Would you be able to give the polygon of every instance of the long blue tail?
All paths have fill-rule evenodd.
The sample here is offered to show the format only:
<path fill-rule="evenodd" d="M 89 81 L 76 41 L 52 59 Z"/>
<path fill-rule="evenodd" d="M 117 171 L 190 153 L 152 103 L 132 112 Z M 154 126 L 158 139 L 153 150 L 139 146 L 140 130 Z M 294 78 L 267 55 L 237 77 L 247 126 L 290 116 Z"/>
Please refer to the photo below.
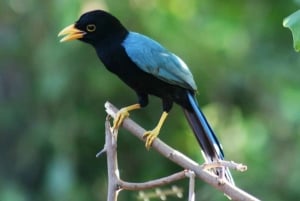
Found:
<path fill-rule="evenodd" d="M 210 126 L 203 113 L 202 113 L 195 97 L 192 93 L 188 92 L 187 96 L 192 110 L 189 110 L 184 108 L 184 112 L 187 119 L 202 149 L 206 162 L 210 162 L 220 160 L 224 160 L 224 155 L 222 147 L 213 131 Z M 225 176 L 227 180 L 234 184 L 231 174 L 228 168 L 225 168 Z"/>

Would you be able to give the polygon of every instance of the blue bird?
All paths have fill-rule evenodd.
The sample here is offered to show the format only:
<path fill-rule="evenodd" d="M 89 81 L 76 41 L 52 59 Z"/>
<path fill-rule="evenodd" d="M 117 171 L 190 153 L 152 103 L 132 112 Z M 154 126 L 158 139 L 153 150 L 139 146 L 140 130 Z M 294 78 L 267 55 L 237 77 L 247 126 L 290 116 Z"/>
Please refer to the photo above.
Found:
<path fill-rule="evenodd" d="M 143 135 L 146 141 L 145 145 L 148 150 L 159 133 L 174 103 L 178 104 L 182 107 L 187 120 L 193 131 L 202 149 L 206 162 L 224 160 L 224 155 L 222 147 L 201 110 L 195 97 L 195 93 L 197 89 L 193 76 L 186 64 L 177 56 L 169 51 L 157 42 L 150 38 L 141 34 L 129 31 L 121 24 L 119 20 L 107 12 L 100 10 L 96 10 L 85 13 L 81 16 L 78 21 L 62 30 L 58 36 L 64 36 L 61 40 L 61 42 L 78 39 L 91 45 L 95 48 L 98 56 L 108 70 L 115 74 L 124 82 L 136 92 L 138 99 L 137 103 L 123 108 L 118 112 L 113 125 L 113 129 L 118 129 L 125 118 L 129 116 L 130 111 L 145 107 L 148 103 L 148 95 L 153 95 L 161 98 L 162 104 L 163 112 L 156 126 L 153 130 L 148 131 Z M 225 176 L 229 182 L 234 183 L 229 170 L 225 167 Z"/>

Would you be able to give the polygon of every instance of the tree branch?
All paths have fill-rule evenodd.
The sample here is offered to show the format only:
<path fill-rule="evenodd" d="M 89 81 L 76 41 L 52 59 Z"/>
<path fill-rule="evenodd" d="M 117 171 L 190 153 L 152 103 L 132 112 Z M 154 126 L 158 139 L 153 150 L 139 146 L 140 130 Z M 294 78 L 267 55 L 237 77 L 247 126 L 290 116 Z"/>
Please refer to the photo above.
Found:
<path fill-rule="evenodd" d="M 105 134 L 105 148 L 100 152 L 97 155 L 103 151 L 104 150 L 106 150 L 107 156 L 107 160 L 108 180 L 108 184 L 109 182 L 108 188 L 107 201 L 117 201 L 118 193 L 120 189 L 118 185 L 119 177 L 118 167 L 117 158 L 117 150 L 116 152 L 117 146 L 117 142 L 116 144 L 117 137 L 117 133 L 111 133 L 110 128 L 109 118 L 108 117 L 105 123 L 106 130 Z"/>
<path fill-rule="evenodd" d="M 189 201 L 195 201 L 195 173 L 193 171 L 189 170 L 188 172 L 187 170 L 186 176 L 190 177 L 189 178 Z"/>
<path fill-rule="evenodd" d="M 206 170 L 208 168 L 213 168 L 205 164 L 201 166 L 197 163 L 183 154 L 172 148 L 158 138 L 154 140 L 152 145 L 152 149 L 156 150 L 162 155 L 180 166 L 186 170 L 192 171 L 196 176 L 217 189 L 223 192 L 233 200 L 254 201 L 258 201 L 258 199 L 244 191 L 226 181 L 224 183 L 220 184 L 218 176 Z M 137 184 L 129 183 L 122 181 L 119 178 L 117 163 L 117 155 L 115 150 L 115 153 L 111 153 L 110 148 L 116 149 L 116 137 L 110 138 L 110 129 L 106 129 L 106 141 L 105 148 L 107 154 L 109 185 L 108 201 L 115 201 L 117 198 L 117 190 L 127 187 L 129 189 L 134 186 L 140 185 L 146 188 L 149 182 L 141 183 Z M 129 118 L 124 120 L 122 125 L 126 129 L 141 140 L 144 141 L 143 136 L 145 130 Z M 119 110 L 107 101 L 105 105 L 107 114 L 114 118 Z M 229 166 L 227 162 L 221 162 L 214 165 L 220 166 L 224 166 L 236 169 L 245 169 L 245 166 L 229 162 Z M 157 184 L 162 181 L 156 180 L 151 181 L 152 182 Z M 110 128 L 107 120 L 106 127 Z M 112 135 L 117 136 L 116 132 Z M 172 178 L 172 175 L 168 177 Z M 114 191 L 116 193 L 111 193 Z M 110 158 L 114 160 L 108 159 Z M 194 195 L 190 196 L 193 197 Z"/>
<path fill-rule="evenodd" d="M 180 180 L 186 177 L 186 171 L 182 171 L 177 173 L 176 173 L 169 176 L 154 180 L 153 180 L 146 182 L 140 183 L 126 182 L 122 180 L 119 181 L 119 185 L 122 189 L 127 190 L 143 190 L 158 187 L 160 186 L 169 184 L 175 181 Z"/>

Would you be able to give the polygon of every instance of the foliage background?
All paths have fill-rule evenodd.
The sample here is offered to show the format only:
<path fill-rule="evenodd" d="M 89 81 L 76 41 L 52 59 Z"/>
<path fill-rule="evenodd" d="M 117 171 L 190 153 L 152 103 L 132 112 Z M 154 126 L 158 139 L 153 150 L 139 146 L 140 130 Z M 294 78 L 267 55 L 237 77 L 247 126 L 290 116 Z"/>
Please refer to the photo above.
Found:
<path fill-rule="evenodd" d="M 69 0 L 63 1 L 5 0 L 0 2 L 0 180 L 0 201 L 55 200 L 105 200 L 107 184 L 106 165 L 105 156 L 96 160 L 95 155 L 104 145 L 104 127 L 105 113 L 102 105 L 107 99 L 120 107 L 136 102 L 135 94 L 115 77 L 106 71 L 96 57 L 94 50 L 90 46 L 77 42 L 60 44 L 56 34 L 63 28 L 76 20 L 83 11 L 99 8 L 108 10 L 118 17 L 129 29 L 145 34 L 155 39 L 185 60 L 194 74 L 199 90 L 198 98 L 203 109 L 224 147 L 227 159 L 247 164 L 249 169 L 246 173 L 233 173 L 238 186 L 263 200 L 299 200 L 300 159 L 298 155 L 300 151 L 300 88 L 300 56 L 293 50 L 291 33 L 282 26 L 282 19 L 300 7 L 299 0 L 290 1 L 278 0 L 250 1 L 184 0 L 131 0 L 125 1 L 109 0 Z M 143 144 L 122 129 L 119 139 L 119 157 L 122 178 L 134 181 L 144 181 L 166 175 L 179 170 L 177 166 L 167 161 L 153 151 L 146 151 Z M 160 137 L 168 143 L 198 161 L 202 161 L 199 148 L 179 108 L 175 106 L 163 129 Z M 151 103 L 146 109 L 132 113 L 131 117 L 150 130 L 156 123 L 161 113 L 160 101 L 151 97 Z M 197 200 L 227 200 L 221 193 L 197 180 Z M 137 193 L 121 192 L 119 200 L 136 200 Z M 182 181 L 176 185 L 185 188 L 188 181 Z M 171 196 L 168 200 L 180 200 Z"/>

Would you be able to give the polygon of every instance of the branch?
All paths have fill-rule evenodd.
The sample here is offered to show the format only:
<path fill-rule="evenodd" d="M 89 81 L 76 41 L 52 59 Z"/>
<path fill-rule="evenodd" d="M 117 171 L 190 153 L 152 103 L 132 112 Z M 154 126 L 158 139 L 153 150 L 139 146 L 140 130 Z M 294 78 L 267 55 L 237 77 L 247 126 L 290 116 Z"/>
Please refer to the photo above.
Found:
<path fill-rule="evenodd" d="M 206 169 L 211 169 L 221 167 L 227 167 L 238 171 L 243 172 L 247 170 L 247 166 L 246 166 L 242 164 L 238 164 L 233 161 L 223 161 L 219 160 L 221 161 L 217 161 L 209 163 L 204 163 L 202 166 L 202 168 L 208 170 Z"/>
<path fill-rule="evenodd" d="M 107 160 L 108 180 L 108 184 L 109 182 L 108 189 L 107 200 L 110 201 L 117 201 L 117 199 L 118 193 L 120 189 L 118 184 L 119 178 L 118 166 L 117 159 L 117 151 L 116 153 L 117 145 L 116 141 L 117 139 L 117 133 L 112 134 L 109 128 L 110 128 L 109 118 L 108 117 L 105 123 L 106 130 L 105 135 L 105 145 L 101 152 L 100 152 L 95 156 L 97 156 L 103 152 L 103 150 L 105 150 L 107 154 Z"/>
<path fill-rule="evenodd" d="M 187 171 L 186 176 L 190 177 L 189 178 L 189 201 L 195 201 L 195 173 L 192 171 Z"/>
<path fill-rule="evenodd" d="M 120 190 L 142 190 L 146 189 L 153 188 L 172 183 L 173 182 L 182 179 L 186 177 L 190 177 L 190 171 L 184 170 L 166 177 L 146 182 L 140 183 L 127 182 L 120 179 L 119 174 L 117 159 L 117 130 L 113 132 L 109 121 L 109 117 L 108 117 L 105 124 L 106 131 L 105 140 L 106 142 L 103 149 L 98 153 L 97 152 L 96 157 L 99 157 L 102 153 L 107 152 L 108 180 L 108 190 L 107 201 L 116 201 Z M 140 191 L 139 195 L 139 199 L 146 200 L 156 197 L 165 198 L 170 195 L 175 195 L 178 197 L 182 197 L 182 189 L 175 187 L 177 186 L 172 186 L 172 190 L 164 190 L 156 189 L 155 193 L 146 194 Z M 188 201 L 194 201 L 193 199 Z"/>
<path fill-rule="evenodd" d="M 158 138 L 154 140 L 152 145 L 152 149 L 156 150 L 162 155 L 180 166 L 184 169 L 192 171 L 196 176 L 217 189 L 223 192 L 233 200 L 254 201 L 258 201 L 258 199 L 244 191 L 226 181 L 224 183 L 220 184 L 218 176 L 206 170 L 208 168 L 212 167 L 205 165 L 201 166 L 197 163 L 183 154 L 172 148 Z M 108 171 L 109 177 L 112 176 L 114 178 L 108 181 L 111 182 L 115 185 L 110 185 L 109 192 L 113 188 L 117 188 L 124 187 L 122 188 L 128 187 L 126 181 L 125 183 L 120 180 L 118 173 L 110 171 L 114 170 L 118 170 L 116 160 L 112 161 L 109 161 L 109 157 L 116 159 L 116 153 L 112 157 L 108 147 L 113 146 L 116 148 L 116 144 L 113 143 L 111 139 L 107 139 L 108 132 L 106 132 L 106 142 L 105 146 L 107 153 L 108 167 Z M 122 125 L 126 129 L 141 140 L 144 141 L 143 136 L 145 130 L 129 118 L 124 120 Z M 106 112 L 112 117 L 115 118 L 118 109 L 108 102 L 105 103 Z M 230 163 L 229 167 L 233 167 L 236 169 L 246 169 L 241 167 L 245 167 L 240 164 L 234 165 L 236 163 Z M 117 195 L 111 199 L 107 199 L 110 201 L 116 201 Z M 216 166 L 227 165 L 220 163 Z M 109 122 L 105 124 L 108 126 Z M 125 187 L 121 186 L 125 184 Z M 105 129 L 110 130 L 111 129 Z"/>
<path fill-rule="evenodd" d="M 186 177 L 186 171 L 182 171 L 177 173 L 176 173 L 169 176 L 147 182 L 140 183 L 126 182 L 122 180 L 119 181 L 119 185 L 122 189 L 127 190 L 143 190 L 158 187 L 164 185 L 169 184 L 175 181 L 180 180 Z"/>

